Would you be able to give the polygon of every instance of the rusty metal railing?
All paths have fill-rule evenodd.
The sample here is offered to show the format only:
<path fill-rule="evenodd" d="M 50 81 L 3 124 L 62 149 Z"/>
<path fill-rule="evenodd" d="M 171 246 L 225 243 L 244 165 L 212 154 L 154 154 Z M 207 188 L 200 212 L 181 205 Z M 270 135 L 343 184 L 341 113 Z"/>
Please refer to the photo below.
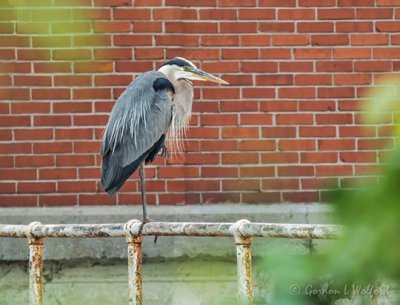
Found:
<path fill-rule="evenodd" d="M 131 220 L 124 224 L 52 224 L 44 225 L 38 222 L 34 222 L 28 225 L 8 225 L 0 224 L 0 237 L 27 238 L 29 247 L 29 299 L 30 305 L 43 305 L 43 244 L 44 238 L 85 238 L 108 237 L 126 237 L 128 252 L 128 275 L 129 305 L 142 305 L 142 246 L 143 236 L 191 236 L 226 237 L 233 236 L 236 244 L 237 262 L 238 296 L 239 304 L 248 305 L 252 303 L 253 294 L 252 273 L 252 250 L 251 245 L 253 237 L 281 238 L 320 239 L 333 239 L 339 237 L 342 228 L 332 225 L 286 224 L 264 223 L 252 223 L 247 220 L 240 220 L 235 223 L 188 223 L 166 222 L 151 222 L 144 224 L 139 220 Z"/>

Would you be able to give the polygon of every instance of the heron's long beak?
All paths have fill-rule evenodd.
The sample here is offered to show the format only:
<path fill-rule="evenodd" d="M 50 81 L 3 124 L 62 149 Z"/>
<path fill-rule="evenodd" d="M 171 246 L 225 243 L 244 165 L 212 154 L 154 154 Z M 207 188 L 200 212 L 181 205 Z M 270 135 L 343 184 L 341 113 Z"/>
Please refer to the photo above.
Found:
<path fill-rule="evenodd" d="M 216 76 L 201 70 L 196 68 L 190 68 L 187 70 L 193 74 L 193 78 L 192 79 L 200 80 L 209 81 L 221 84 L 228 85 L 229 85 L 229 83 L 220 78 L 216 77 Z"/>

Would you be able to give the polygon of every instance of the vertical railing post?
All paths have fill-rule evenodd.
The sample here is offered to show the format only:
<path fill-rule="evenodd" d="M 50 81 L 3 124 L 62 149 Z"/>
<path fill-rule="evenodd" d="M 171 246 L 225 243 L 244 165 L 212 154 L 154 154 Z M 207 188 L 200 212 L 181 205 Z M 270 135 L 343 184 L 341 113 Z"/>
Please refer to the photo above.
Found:
<path fill-rule="evenodd" d="M 126 229 L 127 235 L 126 239 L 128 250 L 128 285 L 129 305 L 142 305 L 142 243 L 143 239 L 140 233 L 140 229 L 142 225 L 142 222 L 138 220 L 131 220 L 126 223 Z"/>
<path fill-rule="evenodd" d="M 36 237 L 34 234 L 34 229 L 42 224 L 38 222 L 29 223 L 28 230 L 29 258 L 29 305 L 43 305 L 43 238 Z"/>
<path fill-rule="evenodd" d="M 252 240 L 251 237 L 243 236 L 240 230 L 241 225 L 247 223 L 251 223 L 247 220 L 244 219 L 239 221 L 232 225 L 231 230 L 235 239 L 236 246 L 237 260 L 238 293 L 239 303 L 241 305 L 251 305 L 253 298 L 252 268 L 252 251 L 251 244 Z"/>

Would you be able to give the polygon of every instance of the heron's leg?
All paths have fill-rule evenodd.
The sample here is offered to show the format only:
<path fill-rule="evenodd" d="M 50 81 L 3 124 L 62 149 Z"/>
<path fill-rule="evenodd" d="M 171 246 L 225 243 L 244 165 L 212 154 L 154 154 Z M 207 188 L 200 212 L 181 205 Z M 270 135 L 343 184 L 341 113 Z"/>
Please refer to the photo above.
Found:
<path fill-rule="evenodd" d="M 164 144 L 166 143 L 164 143 L 161 148 L 161 156 L 165 157 L 163 158 L 168 158 L 169 156 L 169 152 L 166 145 Z"/>
<path fill-rule="evenodd" d="M 145 179 L 144 163 L 141 163 L 139 171 L 140 177 L 141 196 L 142 201 L 143 215 L 143 223 L 148 222 L 147 206 L 146 201 Z"/>

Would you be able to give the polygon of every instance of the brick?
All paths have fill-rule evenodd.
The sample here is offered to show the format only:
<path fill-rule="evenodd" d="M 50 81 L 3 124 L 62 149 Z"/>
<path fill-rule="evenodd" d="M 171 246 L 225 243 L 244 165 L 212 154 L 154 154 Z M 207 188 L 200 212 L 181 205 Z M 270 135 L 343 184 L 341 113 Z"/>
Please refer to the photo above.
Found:
<path fill-rule="evenodd" d="M 187 6 L 188 7 L 192 6 L 209 7 L 214 7 L 217 5 L 216 4 L 215 0 L 171 0 L 166 0 L 166 3 L 164 3 L 168 6 L 174 6 L 183 7 Z"/>
<path fill-rule="evenodd" d="M 237 18 L 237 14 L 235 9 L 203 9 L 199 10 L 199 15 L 201 20 L 236 20 Z"/>
<path fill-rule="evenodd" d="M 399 59 L 400 57 L 400 48 L 391 47 L 389 48 L 374 48 L 373 51 L 373 57 L 379 59 Z"/>
<path fill-rule="evenodd" d="M 337 157 L 337 153 L 335 152 L 304 152 L 306 153 L 301 153 L 301 163 L 313 163 L 311 164 L 320 163 L 336 163 L 338 159 Z"/>
<path fill-rule="evenodd" d="M 376 31 L 381 32 L 399 32 L 400 30 L 400 21 L 377 21 L 375 24 L 376 27 Z"/>
<path fill-rule="evenodd" d="M 153 12 L 153 16 L 155 20 L 197 20 L 197 11 L 193 9 L 182 9 L 172 8 L 174 9 L 168 8 L 164 8 L 160 9 L 154 9 Z"/>
<path fill-rule="evenodd" d="M 279 9 L 278 12 L 278 19 L 283 20 L 310 20 L 315 19 L 315 10 L 313 9 Z"/>
<path fill-rule="evenodd" d="M 222 33 L 256 33 L 257 31 L 257 23 L 255 22 L 221 22 L 219 26 L 219 31 Z"/>
<path fill-rule="evenodd" d="M 243 98 L 268 98 L 274 98 L 275 96 L 275 92 L 274 88 L 266 88 L 258 87 L 260 88 L 254 87 L 256 88 L 243 88 L 242 90 L 242 94 Z"/>
<path fill-rule="evenodd" d="M 332 8 L 334 9 L 319 9 L 318 12 L 318 19 L 323 20 L 337 20 L 354 19 L 355 17 L 355 13 L 354 9 L 346 9 L 342 8 L 338 9 L 336 8 Z"/>
<path fill-rule="evenodd" d="M 289 88 L 279 88 L 278 90 L 278 94 L 279 98 L 297 98 L 295 99 L 304 98 L 315 98 L 316 94 L 315 93 L 315 88 L 309 87 L 291 87 Z"/>
<path fill-rule="evenodd" d="M 219 141 L 211 140 L 201 140 L 200 145 L 201 151 L 228 151 L 237 150 L 237 141 L 233 140 L 217 140 Z"/>
<path fill-rule="evenodd" d="M 92 58 L 92 53 L 90 49 L 56 49 L 58 50 L 53 50 L 52 57 L 53 60 L 87 60 Z"/>
<path fill-rule="evenodd" d="M 244 1 L 238 0 L 219 0 L 218 2 L 218 6 L 227 7 L 238 7 L 236 6 L 243 7 L 253 7 L 257 5 L 257 1 L 255 0 L 251 0 L 243 2 Z"/>
<path fill-rule="evenodd" d="M 70 97 L 70 90 L 68 89 L 33 89 L 32 91 L 32 95 L 33 99 L 40 100 L 63 99 L 69 99 Z"/>
<path fill-rule="evenodd" d="M 331 85 L 332 83 L 332 76 L 328 74 L 318 74 L 314 75 L 306 74 L 300 74 L 295 76 L 295 79 L 294 84 L 297 85 Z"/>
<path fill-rule="evenodd" d="M 0 169 L 0 180 L 35 180 L 36 178 L 36 169 Z"/>
<path fill-rule="evenodd" d="M 355 95 L 354 88 L 352 87 L 321 87 L 317 89 L 318 94 L 318 98 L 351 98 L 355 97 Z"/>
<path fill-rule="evenodd" d="M 334 151 L 347 150 L 354 150 L 355 148 L 355 140 L 353 139 L 325 139 L 323 140 L 318 140 L 318 149 L 323 151 L 328 150 Z"/>
<path fill-rule="evenodd" d="M 294 127 L 263 127 L 262 130 L 262 137 L 267 138 L 291 138 L 296 137 L 296 128 Z"/>
<path fill-rule="evenodd" d="M 241 151 L 272 151 L 276 149 L 275 141 L 257 140 L 243 140 L 238 143 L 238 149 Z"/>
<path fill-rule="evenodd" d="M 249 111 L 257 111 L 258 107 L 256 101 L 221 101 L 221 112 L 230 112 Z"/>
<path fill-rule="evenodd" d="M 73 20 L 110 20 L 111 18 L 111 10 L 108 8 L 103 9 L 101 8 L 91 8 L 79 9 L 73 8 L 72 13 Z"/>
<path fill-rule="evenodd" d="M 217 23 L 199 22 L 166 22 L 165 25 L 166 33 L 216 33 L 217 31 Z"/>
<path fill-rule="evenodd" d="M 256 193 L 243 193 L 242 196 L 243 197 L 242 202 L 251 204 L 252 203 L 263 203 L 261 204 L 270 203 L 275 203 L 280 201 L 280 193 L 278 192 L 266 192 L 260 193 L 262 192 L 258 192 Z M 262 1 L 266 2 L 266 0 Z M 271 1 L 273 0 L 269 0 L 267 1 Z"/>
<path fill-rule="evenodd" d="M 351 165 L 317 165 L 316 168 L 316 176 L 349 176 L 353 175 L 353 170 Z"/>
<path fill-rule="evenodd" d="M 265 164 L 285 164 L 298 163 L 299 160 L 297 152 L 280 152 L 278 153 L 263 153 L 262 156 L 262 163 Z"/>
<path fill-rule="evenodd" d="M 255 164 L 259 162 L 259 157 L 258 153 L 246 153 L 240 152 L 242 153 L 224 153 L 222 156 L 222 163 L 225 164 L 252 164 L 256 163 Z"/>
<path fill-rule="evenodd" d="M 386 149 L 393 148 L 394 144 L 392 138 L 378 138 L 372 139 L 374 138 L 365 138 L 363 139 L 359 139 L 357 142 L 357 146 L 359 150 L 367 150 Z"/>
<path fill-rule="evenodd" d="M 0 23 L 0 33 L 3 34 L 9 34 L 14 33 L 14 24 L 12 23 Z"/>
<path fill-rule="evenodd" d="M 73 45 L 76 47 L 84 47 L 105 46 L 111 46 L 111 35 L 97 34 L 93 34 L 89 35 L 77 35 L 72 37 Z"/>
<path fill-rule="evenodd" d="M 368 74 L 360 73 L 353 73 L 351 74 L 335 74 L 334 78 L 336 86 L 337 85 L 352 85 L 350 84 L 359 85 L 368 85 L 372 83 L 372 76 Z"/>
<path fill-rule="evenodd" d="M 354 70 L 358 72 L 381 72 L 390 71 L 391 69 L 391 64 L 393 64 L 389 61 L 356 61 L 354 64 Z"/>
<path fill-rule="evenodd" d="M 12 140 L 13 137 L 12 132 L 11 130 L 0 130 L 0 141 L 8 141 Z"/>
<path fill-rule="evenodd" d="M 55 195 L 51 195 L 45 194 L 47 195 L 43 195 L 39 196 L 39 206 L 70 206 L 77 205 L 77 195 L 58 195 L 60 194 Z"/>
<path fill-rule="evenodd" d="M 298 179 L 288 179 L 284 178 L 282 179 L 263 179 L 262 182 L 262 190 L 295 190 L 299 189 L 300 184 Z"/>
<path fill-rule="evenodd" d="M 319 49 L 313 48 L 297 48 L 295 49 L 294 50 L 294 58 L 297 59 L 330 59 L 332 56 L 332 50 L 328 48 L 317 48 Z"/>
<path fill-rule="evenodd" d="M 34 126 L 70 126 L 71 124 L 71 117 L 66 115 L 50 116 L 42 115 L 44 116 L 35 116 L 34 119 Z"/>
<path fill-rule="evenodd" d="M 317 114 L 316 117 L 316 122 L 317 124 L 326 125 L 348 124 L 354 123 L 353 122 L 353 118 L 352 114 L 348 113 L 333 113 L 331 114 Z"/>
<path fill-rule="evenodd" d="M 279 67 L 280 72 L 313 72 L 313 63 L 308 61 L 292 61 L 290 62 L 280 62 Z"/>
<path fill-rule="evenodd" d="M 240 45 L 245 46 L 267 46 L 271 45 L 271 35 L 266 35 L 260 34 L 262 35 L 241 35 L 240 38 Z"/>
<path fill-rule="evenodd" d="M 10 60 L 15 59 L 15 50 L 13 49 L 0 49 L 0 60 Z M 1 70 L 3 71 L 3 67 Z"/>
<path fill-rule="evenodd" d="M 204 191 L 216 191 L 220 190 L 220 182 L 216 180 L 206 180 L 208 181 L 200 180 L 191 180 L 188 179 L 184 180 L 168 180 L 167 183 L 167 191 L 170 192 L 179 192 L 191 190 Z"/>
<path fill-rule="evenodd" d="M 30 43 L 30 37 L 28 36 L 24 36 L 20 35 L 16 36 L 10 36 L 2 35 L 4 36 L 0 36 L 0 45 L 3 47 L 29 47 Z"/>
<path fill-rule="evenodd" d="M 133 24 L 133 32 L 140 33 L 158 33 L 162 32 L 163 24 L 162 22 L 154 21 L 134 21 Z"/>
<path fill-rule="evenodd" d="M 152 36 L 148 35 L 136 35 L 121 34 L 117 35 L 113 36 L 114 45 L 119 46 L 151 46 L 152 44 Z"/>
<path fill-rule="evenodd" d="M 333 57 L 336 59 L 366 59 L 371 58 L 371 49 L 363 48 L 357 48 L 351 47 L 353 48 L 336 48 L 333 53 Z"/>
<path fill-rule="evenodd" d="M 70 87 L 81 86 L 91 86 L 92 84 L 92 77 L 89 75 L 55 75 L 54 78 L 54 85 L 57 86 L 66 86 Z"/>
<path fill-rule="evenodd" d="M 169 58 L 173 58 L 178 56 L 182 56 L 186 58 L 187 59 L 192 60 L 199 59 L 204 60 L 219 59 L 219 50 L 215 49 L 196 48 L 194 49 L 185 48 L 183 51 L 182 48 L 175 48 L 173 49 L 167 49 L 166 52 L 166 57 Z M 137 49 L 136 54 L 137 56 L 139 49 L 138 51 Z M 156 49 L 154 50 L 158 50 L 160 49 Z M 161 51 L 160 54 L 161 56 Z"/>
<path fill-rule="evenodd" d="M 28 100 L 29 98 L 29 89 L 11 88 L 2 88 L 0 91 L 0 99 L 5 100 Z"/>
<path fill-rule="evenodd" d="M 21 49 L 17 50 L 17 58 L 20 60 L 49 60 L 50 58 L 50 50 L 48 49 Z"/>
<path fill-rule="evenodd" d="M 309 139 L 294 139 L 296 140 L 290 139 L 279 140 L 279 150 L 284 151 L 311 151 L 316 149 L 315 140 Z"/>
<path fill-rule="evenodd" d="M 73 22 L 57 22 L 51 23 L 51 33 L 54 34 L 86 34 L 90 33 L 92 29 L 92 25 L 90 22 L 84 21 L 78 21 L 74 20 Z"/>
<path fill-rule="evenodd" d="M 260 111 L 273 111 L 286 112 L 290 112 L 297 111 L 297 101 L 289 100 L 280 100 L 276 101 L 266 101 L 260 102 Z"/>
<path fill-rule="evenodd" d="M 96 126 L 101 125 L 99 126 L 104 126 L 107 124 L 108 120 L 108 115 L 90 114 L 86 115 L 77 115 L 73 117 L 73 121 L 75 126 Z"/>
<path fill-rule="evenodd" d="M 0 164 L 1 168 L 14 167 L 14 162 L 13 157 L 5 156 L 1 156 L 0 159 Z"/>
<path fill-rule="evenodd" d="M 48 128 L 44 129 L 40 128 L 36 128 L 34 129 L 18 129 L 14 130 L 14 134 L 15 140 L 48 140 L 53 138 L 53 130 Z"/>
<path fill-rule="evenodd" d="M 328 33 L 333 32 L 334 28 L 334 26 L 333 22 L 299 22 L 297 26 L 298 32 L 301 33 Z"/>
<path fill-rule="evenodd" d="M 331 46 L 344 45 L 348 45 L 349 43 L 349 36 L 347 35 L 336 34 L 333 34 L 329 35 L 312 35 L 311 40 L 311 45 L 320 46 Z"/>
<path fill-rule="evenodd" d="M 289 202 L 308 203 L 312 203 L 320 201 L 319 196 L 319 192 L 316 191 L 312 192 L 308 192 L 302 191 L 300 192 L 283 192 L 282 194 L 283 200 Z"/>
<path fill-rule="evenodd" d="M 11 194 L 16 193 L 16 184 L 12 182 L 1 182 L 0 185 L 0 193 L 3 194 Z M 1 201 L 1 197 L 0 195 L 0 199 Z"/>
<path fill-rule="evenodd" d="M 352 62 L 350 61 L 318 61 L 316 64 L 316 68 L 317 72 L 351 72 L 352 70 Z"/>
<path fill-rule="evenodd" d="M 299 0 L 299 1 L 298 5 L 301 7 L 332 7 L 336 5 L 336 1 L 334 0 L 326 0 L 322 2 L 318 0 Z"/>
<path fill-rule="evenodd" d="M 135 20 L 150 20 L 151 16 L 151 10 L 149 9 L 145 9 L 139 8 L 141 9 L 135 8 L 120 8 L 118 7 L 113 10 L 113 15 L 114 19 L 119 20 L 130 20 L 128 21 Z"/>
<path fill-rule="evenodd" d="M 137 59 L 143 60 L 144 59 L 148 59 L 146 60 L 153 59 L 160 59 L 164 58 L 164 50 L 156 48 L 143 48 L 141 49 L 136 49 L 134 57 Z"/>
<path fill-rule="evenodd" d="M 276 117 L 276 124 L 281 125 L 304 125 L 313 124 L 313 115 L 311 114 L 301 114 L 298 113 L 294 114 L 277 114 Z"/>
<path fill-rule="evenodd" d="M 351 35 L 351 44 L 354 45 L 364 45 L 368 46 L 375 45 L 387 45 L 389 42 L 389 36 L 386 34 L 353 34 L 355 35 Z"/>
<path fill-rule="evenodd" d="M 50 111 L 50 103 L 46 102 L 13 102 L 11 105 L 11 112 L 15 114 L 32 113 L 49 113 Z"/>
<path fill-rule="evenodd" d="M 241 9 L 239 10 L 238 11 L 239 15 L 239 19 L 248 20 L 269 20 L 267 19 L 274 20 L 275 18 L 275 10 L 273 9 Z"/>
<path fill-rule="evenodd" d="M 295 27 L 295 23 L 293 22 L 259 22 L 259 31 L 269 33 L 285 33 L 294 32 Z"/>
<path fill-rule="evenodd" d="M 274 7 L 295 7 L 296 5 L 296 1 L 294 0 L 287 0 L 283 2 L 279 0 L 260 0 L 259 2 L 259 6 Z"/>
<path fill-rule="evenodd" d="M 234 35 L 213 35 L 211 36 L 202 36 L 201 39 L 201 44 L 205 46 L 235 46 L 239 45 L 239 37 Z"/>
<path fill-rule="evenodd" d="M 340 160 L 345 163 L 375 163 L 377 160 L 377 156 L 376 152 L 341 152 L 340 155 Z"/>
<path fill-rule="evenodd" d="M 240 114 L 240 125 L 268 125 L 272 124 L 272 115 L 270 114 L 257 113 L 255 114 L 247 113 L 244 113 Z"/>
<path fill-rule="evenodd" d="M 389 9 L 383 8 L 357 8 L 356 11 L 356 18 L 359 19 L 374 19 L 372 20 L 379 19 L 392 19 L 393 15 L 393 9 L 387 8 Z"/>
<path fill-rule="evenodd" d="M 112 72 L 113 68 L 113 66 L 112 62 L 77 62 L 75 63 L 74 64 L 74 71 L 77 73 L 103 73 Z"/>
<path fill-rule="evenodd" d="M 257 75 L 256 78 L 256 85 L 260 86 L 265 85 L 269 86 L 270 85 L 292 85 L 293 83 L 293 76 L 289 74 L 273 74 L 269 75 Z"/>
<path fill-rule="evenodd" d="M 225 191 L 258 191 L 261 189 L 259 180 L 252 180 L 248 179 L 250 180 L 223 180 L 222 183 L 222 190 Z"/>
<path fill-rule="evenodd" d="M 28 154 L 32 152 L 31 143 L 22 142 L 18 142 L 16 143 L 5 143 L 1 145 L 0 150 L 0 154 Z"/>
<path fill-rule="evenodd" d="M 3 196 L 4 195 L 0 196 L 0 204 L 3 208 L 8 206 L 12 207 L 21 206 L 31 206 L 29 207 L 37 206 L 37 196 L 35 195 L 27 196 L 17 195 Z"/>
<path fill-rule="evenodd" d="M 277 171 L 278 169 L 278 176 L 281 177 L 293 177 L 310 176 L 314 176 L 314 167 L 312 166 L 301 166 L 292 165 L 288 166 L 278 166 Z"/>
<path fill-rule="evenodd" d="M 369 6 L 374 6 L 374 0 L 338 0 L 338 6 L 351 7 L 363 6 L 361 7 Z"/>
<path fill-rule="evenodd" d="M 17 185 L 17 192 L 20 193 L 30 193 L 34 194 L 41 193 L 51 193 L 55 192 L 56 188 L 56 184 L 55 183 L 45 182 L 47 183 L 39 182 L 19 182 Z"/>
<path fill-rule="evenodd" d="M 398 4 L 397 0 L 377 0 L 377 5 L 380 6 L 396 6 Z"/>
<path fill-rule="evenodd" d="M 222 137 L 225 138 L 258 138 L 259 136 L 259 131 L 258 127 L 223 127 L 222 130 Z"/>
<path fill-rule="evenodd" d="M 250 59 L 256 59 L 260 56 L 259 55 L 258 49 L 252 49 L 223 49 L 222 52 L 222 59 L 226 60 L 227 59 L 239 59 L 243 58 Z"/>
<path fill-rule="evenodd" d="M 185 46 L 192 47 L 200 45 L 199 41 L 200 39 L 198 35 L 161 35 L 159 36 L 155 36 L 156 45 L 159 46 Z M 210 39 L 208 43 L 207 42 L 203 42 L 203 40 L 206 41 L 206 36 L 202 36 L 202 44 L 205 45 L 213 45 L 218 42 L 214 38 L 214 44 L 213 42 L 212 36 L 207 36 L 211 38 Z M 222 35 L 221 38 L 223 37 Z"/>
<path fill-rule="evenodd" d="M 238 118 L 236 114 L 203 114 L 200 119 L 200 125 L 203 126 L 211 126 L 230 125 L 237 125 L 238 123 Z"/>
<path fill-rule="evenodd" d="M 293 34 L 281 34 L 283 35 L 276 36 L 272 36 L 272 45 L 283 46 L 291 46 L 306 45 L 310 44 L 310 37 L 307 35 Z"/>
<path fill-rule="evenodd" d="M 96 182 L 94 181 L 59 181 L 58 184 L 58 191 L 64 193 L 73 193 L 96 192 Z"/>
<path fill-rule="evenodd" d="M 110 99 L 111 97 L 111 89 L 93 88 L 91 89 L 73 89 L 73 98 L 75 99 L 79 99 L 83 100 L 87 99 L 91 100 L 96 99 Z"/>
<path fill-rule="evenodd" d="M 24 168 L 30 167 L 34 168 L 41 167 L 53 167 L 55 164 L 54 160 L 54 156 L 50 155 L 35 155 L 33 156 L 16 156 L 15 159 L 15 163 L 16 167 L 26 167 Z"/>
<path fill-rule="evenodd" d="M 21 115 L 17 116 L 1 116 L 0 119 L 0 125 L 1 127 L 5 127 L 10 126 L 10 127 L 17 126 L 30 126 L 31 124 L 31 120 L 30 116 L 24 116 Z"/>
<path fill-rule="evenodd" d="M 310 127 L 312 126 L 308 127 L 300 127 L 299 129 L 299 133 L 300 137 L 335 137 L 336 135 L 336 127 L 326 126 Z"/>
<path fill-rule="evenodd" d="M 15 75 L 14 78 L 14 82 L 15 86 L 51 86 L 52 82 L 51 77 L 49 76 L 44 76 L 28 75 L 24 76 L 20 75 Z"/>
<path fill-rule="evenodd" d="M 254 62 L 248 62 L 245 61 L 241 62 L 241 71 L 247 73 L 252 73 L 261 72 L 265 73 L 270 72 L 277 72 L 277 63 L 275 62 L 260 61 Z"/>
<path fill-rule="evenodd" d="M 51 73 L 49 74 L 58 73 L 68 73 L 72 72 L 72 66 L 70 62 L 48 62 L 46 63 L 34 63 L 34 71 L 37 73 Z"/>

